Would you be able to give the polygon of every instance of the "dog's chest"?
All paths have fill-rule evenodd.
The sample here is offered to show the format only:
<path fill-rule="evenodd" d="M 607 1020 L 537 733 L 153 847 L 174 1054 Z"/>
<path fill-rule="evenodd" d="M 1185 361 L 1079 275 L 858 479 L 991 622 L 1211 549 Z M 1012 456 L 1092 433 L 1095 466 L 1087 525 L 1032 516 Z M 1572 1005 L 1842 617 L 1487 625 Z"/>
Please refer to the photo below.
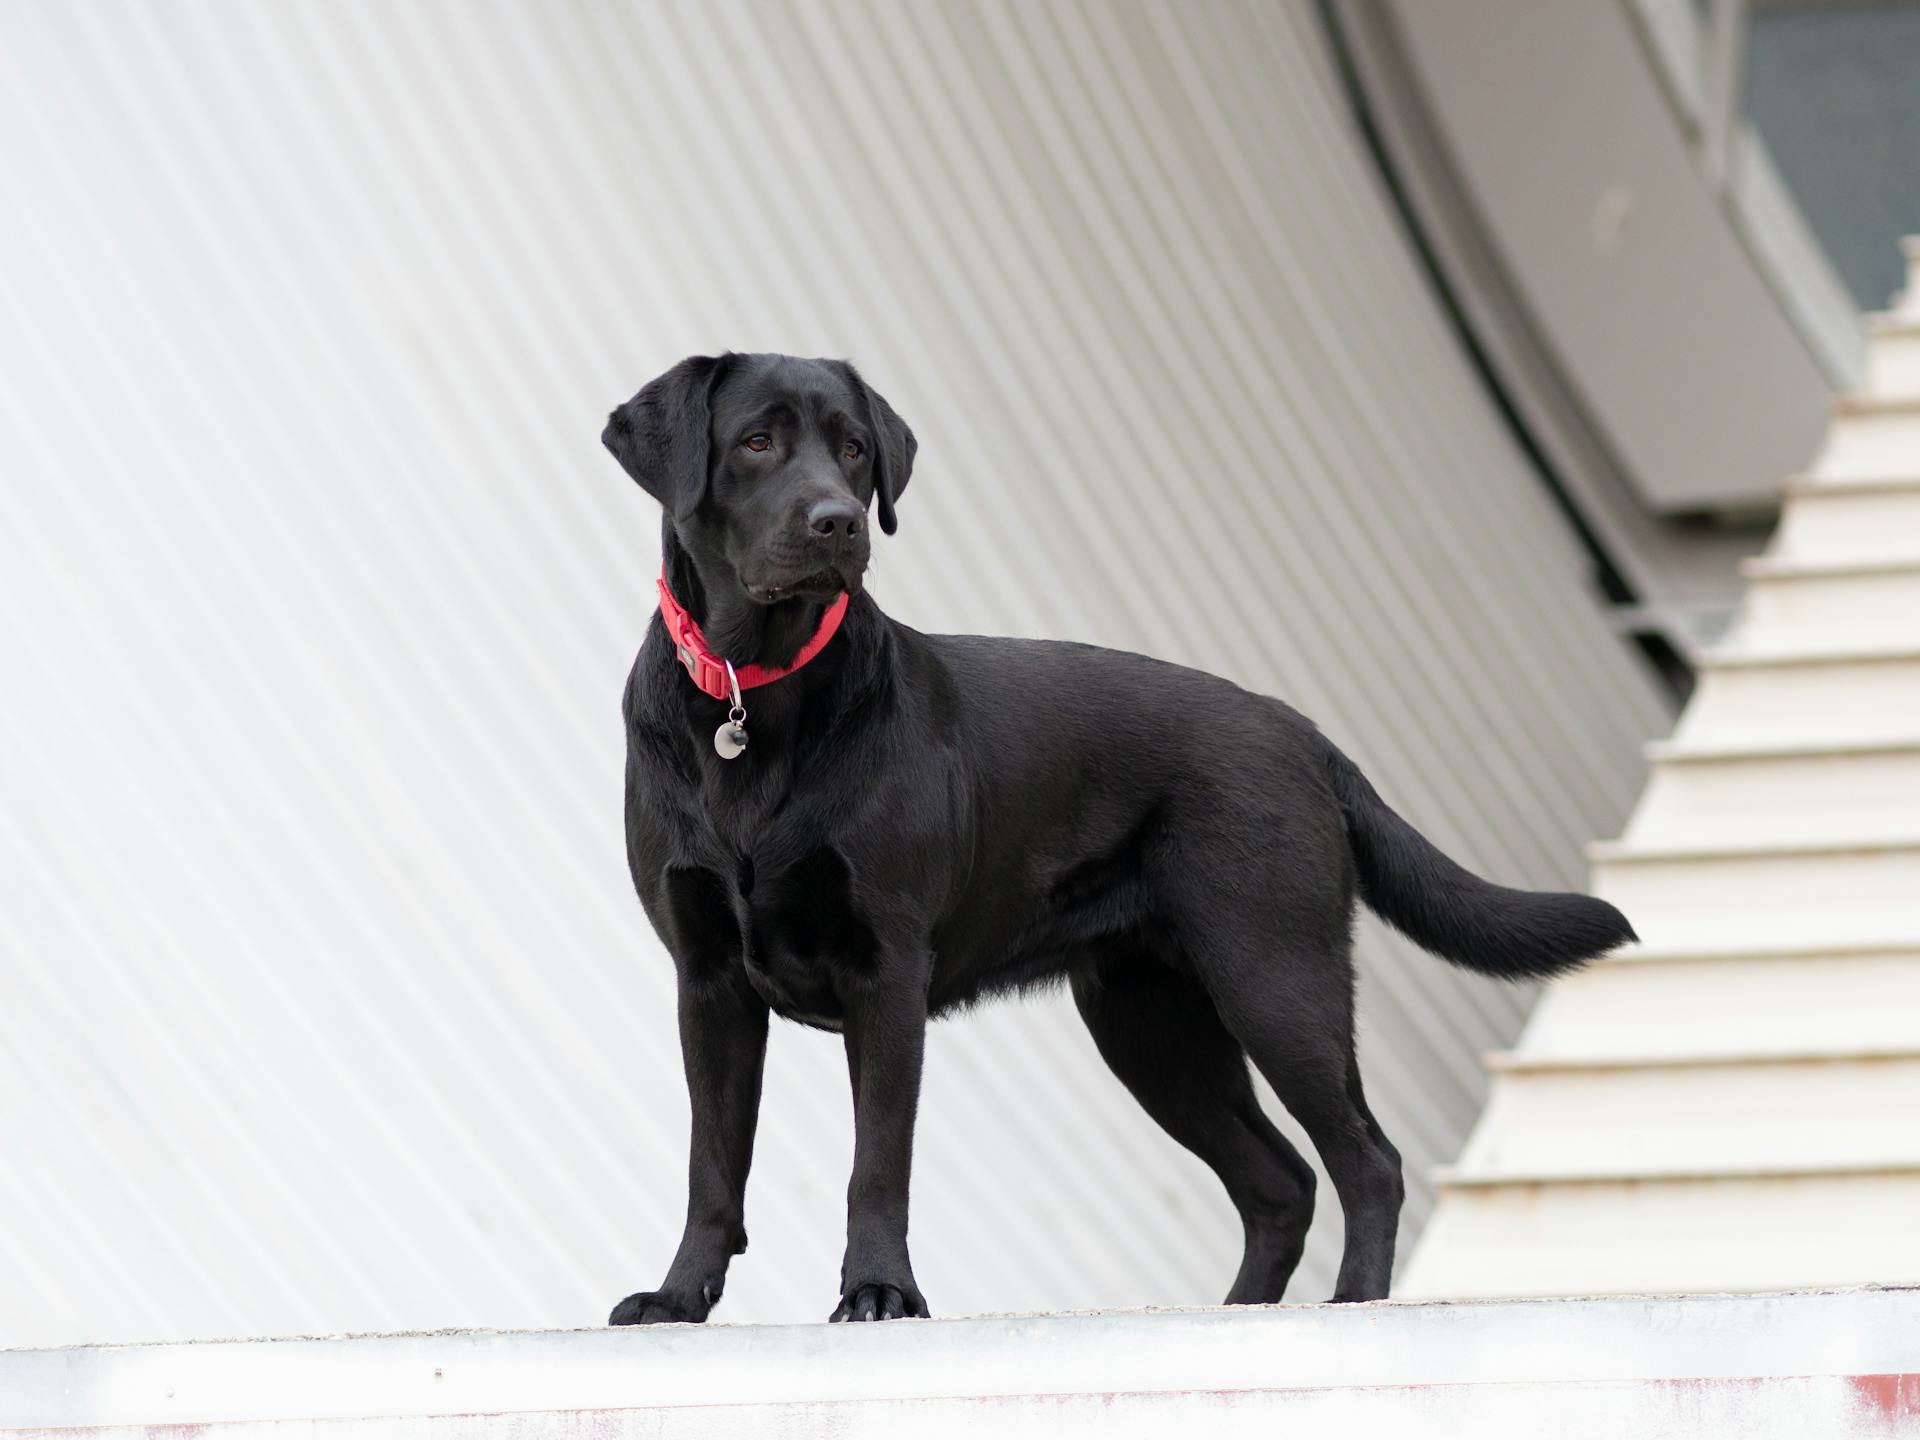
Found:
<path fill-rule="evenodd" d="M 763 930 L 749 935 L 742 958 L 747 978 L 752 987 L 775 1013 L 786 1019 L 835 1032 L 843 1028 L 842 1003 L 830 969 L 819 956 L 799 951 Z"/>
<path fill-rule="evenodd" d="M 850 980 L 869 972 L 877 957 L 873 934 L 855 908 L 848 868 L 836 851 L 821 847 L 797 862 L 772 871 L 743 860 L 735 884 L 735 905 L 741 928 L 741 958 L 748 980 L 770 1007 L 786 1018 L 832 1030 L 841 1029 L 842 996 Z"/>

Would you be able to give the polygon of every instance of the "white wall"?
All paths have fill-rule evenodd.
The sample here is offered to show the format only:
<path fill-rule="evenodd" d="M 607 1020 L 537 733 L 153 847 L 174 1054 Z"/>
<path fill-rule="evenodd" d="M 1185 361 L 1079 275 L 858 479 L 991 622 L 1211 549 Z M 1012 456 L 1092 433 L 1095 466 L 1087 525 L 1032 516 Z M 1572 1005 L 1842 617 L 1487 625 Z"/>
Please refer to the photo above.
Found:
<path fill-rule="evenodd" d="M 1384 793 L 1459 857 L 1512 884 L 1580 884 L 1579 842 L 1614 830 L 1641 782 L 1638 742 L 1667 723 L 1651 681 L 1604 623 L 1576 548 L 1469 373 L 1371 171 L 1307 6 L 721 5 L 22 0 L 0 10 L 0 732 L 0 1344 L 439 1325 L 589 1323 L 664 1269 L 681 1210 L 685 1121 L 666 965 L 623 874 L 618 693 L 650 608 L 657 514 L 597 446 L 605 411 L 683 353 L 729 347 L 851 355 L 917 428 L 922 462 L 874 580 L 881 601 L 917 626 L 1079 637 L 1183 659 L 1294 700 L 1367 766 Z M 916 1171 L 915 1261 L 936 1312 L 1218 1299 L 1238 1262 L 1237 1225 L 1209 1175 L 1133 1109 L 1059 999 L 942 1026 L 931 1054 Z M 832 1304 L 850 1130 L 842 1062 L 830 1038 L 782 1027 L 774 1040 L 749 1229 L 722 1314 L 731 1320 L 822 1317 Z M 1483 1093 L 1476 1052 L 1512 1037 L 1528 997 L 1456 975 L 1366 926 L 1362 1001 L 1370 1094 L 1410 1165 L 1409 1227 L 1427 1212 L 1425 1165 L 1453 1156 Z M 1338 1226 L 1329 1200 L 1295 1293 L 1328 1290 Z"/>

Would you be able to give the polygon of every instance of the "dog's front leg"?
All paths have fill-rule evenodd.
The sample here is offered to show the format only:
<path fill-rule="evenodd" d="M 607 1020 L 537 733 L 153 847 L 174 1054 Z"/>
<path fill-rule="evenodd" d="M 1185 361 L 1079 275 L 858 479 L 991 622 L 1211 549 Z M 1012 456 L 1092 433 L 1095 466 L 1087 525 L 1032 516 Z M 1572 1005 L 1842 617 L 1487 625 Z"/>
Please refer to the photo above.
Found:
<path fill-rule="evenodd" d="M 667 1275 L 657 1290 L 630 1295 L 612 1311 L 611 1325 L 705 1320 L 720 1296 L 731 1257 L 745 1250 L 744 1197 L 751 1162 L 769 1023 L 768 1007 L 738 978 L 691 980 L 683 968 L 679 987 L 678 1016 L 684 1067 L 691 1101 L 689 1196 L 684 1233 Z"/>
<path fill-rule="evenodd" d="M 829 1318 L 834 1321 L 867 1321 L 930 1314 L 913 1275 L 907 1248 L 908 1208 L 912 1144 L 923 1059 L 927 1009 L 926 975 L 895 974 L 873 980 L 846 1005 L 844 1027 L 855 1110 L 855 1153 L 848 1193 L 848 1235 L 841 1276 L 841 1301 Z"/>

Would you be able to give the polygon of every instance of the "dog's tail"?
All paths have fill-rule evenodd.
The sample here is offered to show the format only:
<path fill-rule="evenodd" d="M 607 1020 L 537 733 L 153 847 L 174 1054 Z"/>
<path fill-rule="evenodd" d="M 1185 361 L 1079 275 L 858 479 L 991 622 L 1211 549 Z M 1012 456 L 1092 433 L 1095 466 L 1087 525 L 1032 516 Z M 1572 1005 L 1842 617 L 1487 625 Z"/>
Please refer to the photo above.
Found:
<path fill-rule="evenodd" d="M 1388 806 L 1353 762 L 1329 742 L 1327 746 L 1334 790 L 1341 807 L 1358 873 L 1362 900 L 1382 918 L 1424 948 L 1461 967 L 1507 980 L 1540 977 L 1568 971 L 1638 937 L 1622 913 L 1610 903 L 1584 894 L 1528 891 L 1500 886 L 1481 879 L 1449 859 Z"/>

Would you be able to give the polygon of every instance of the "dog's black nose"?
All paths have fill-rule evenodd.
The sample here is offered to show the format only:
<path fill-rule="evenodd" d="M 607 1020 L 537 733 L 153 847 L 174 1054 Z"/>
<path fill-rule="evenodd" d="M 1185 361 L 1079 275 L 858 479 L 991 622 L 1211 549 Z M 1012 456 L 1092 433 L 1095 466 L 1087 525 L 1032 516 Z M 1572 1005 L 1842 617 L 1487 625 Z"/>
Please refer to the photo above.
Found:
<path fill-rule="evenodd" d="M 863 511 L 850 497 L 833 497 L 817 501 L 808 512 L 808 522 L 812 531 L 824 538 L 832 539 L 841 537 L 852 538 L 858 534 L 862 523 Z"/>

